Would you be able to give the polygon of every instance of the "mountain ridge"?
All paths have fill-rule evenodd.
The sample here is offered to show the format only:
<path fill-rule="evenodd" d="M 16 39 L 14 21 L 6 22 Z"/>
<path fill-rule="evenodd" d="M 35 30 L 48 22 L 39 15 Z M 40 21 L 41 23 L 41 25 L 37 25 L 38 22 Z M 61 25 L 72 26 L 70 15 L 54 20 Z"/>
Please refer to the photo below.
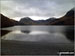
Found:
<path fill-rule="evenodd" d="M 26 19 L 29 17 L 26 17 L 22 18 L 22 21 L 20 20 L 22 23 L 23 20 L 24 24 L 31 25 L 74 25 L 74 8 L 69 11 L 63 16 L 59 18 L 49 18 L 46 20 L 37 20 L 37 21 L 30 19 L 32 18 Z M 24 21 L 25 21 L 25 22 L 24 23 Z"/>
<path fill-rule="evenodd" d="M 72 9 L 65 14 L 65 15 L 60 18 L 49 18 L 46 20 L 37 20 L 37 21 L 30 19 L 32 18 L 26 17 L 20 19 L 22 20 L 18 21 L 14 20 L 7 17 L 1 14 L 0 13 L 1 17 L 0 19 L 1 21 L 1 28 L 5 27 L 9 27 L 17 25 L 21 25 L 19 26 L 24 25 L 74 25 L 74 9 Z"/>

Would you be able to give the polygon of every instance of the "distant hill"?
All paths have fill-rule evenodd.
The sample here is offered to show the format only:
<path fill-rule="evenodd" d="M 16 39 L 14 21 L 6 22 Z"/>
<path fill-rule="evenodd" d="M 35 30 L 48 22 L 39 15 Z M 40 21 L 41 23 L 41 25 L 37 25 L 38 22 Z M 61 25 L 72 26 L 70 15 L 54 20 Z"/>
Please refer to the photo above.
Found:
<path fill-rule="evenodd" d="M 58 19 L 54 18 L 50 18 L 46 20 L 36 20 L 38 21 L 32 20 L 32 19 L 28 17 L 23 17 L 25 18 L 20 18 L 22 19 L 18 22 L 24 23 L 26 25 L 47 25 L 52 22 Z"/>
<path fill-rule="evenodd" d="M 60 19 L 49 24 L 52 25 L 74 25 L 74 8 L 72 9 L 66 13 L 66 15 L 60 18 L 58 18 Z"/>
<path fill-rule="evenodd" d="M 27 17 L 25 17 L 23 18 L 20 19 L 22 20 L 18 21 L 26 25 L 32 25 L 34 22 L 31 18 Z"/>
<path fill-rule="evenodd" d="M 1 14 L 0 13 L 1 19 L 0 17 L 1 23 L 1 28 L 6 27 L 10 27 L 16 25 L 21 25 L 23 23 L 19 23 L 19 22 L 9 18 Z"/>

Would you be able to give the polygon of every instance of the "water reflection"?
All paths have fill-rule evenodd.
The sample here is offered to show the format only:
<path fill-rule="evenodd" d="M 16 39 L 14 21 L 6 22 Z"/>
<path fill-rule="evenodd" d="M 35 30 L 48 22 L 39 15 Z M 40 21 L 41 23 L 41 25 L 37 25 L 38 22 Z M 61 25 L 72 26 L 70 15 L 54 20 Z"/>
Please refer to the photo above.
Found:
<path fill-rule="evenodd" d="M 73 43 L 74 39 L 74 26 L 71 27 L 69 26 L 65 28 L 65 33 L 64 33 L 67 37 L 67 39 L 71 40 Z"/>
<path fill-rule="evenodd" d="M 31 31 L 49 31 L 52 32 L 50 31 L 55 32 L 61 32 L 59 31 L 63 32 L 66 27 L 69 27 L 67 26 L 41 26 L 43 25 L 39 26 L 34 26 L 36 25 L 32 26 L 34 25 L 30 26 L 17 26 L 6 28 L 2 28 L 2 30 L 13 30 L 11 31 L 17 30 L 26 31 L 24 30 L 28 31 L 26 30 Z"/>
<path fill-rule="evenodd" d="M 28 34 L 33 35 L 40 35 L 43 34 L 41 35 L 46 34 L 51 34 L 47 31 L 32 31 Z"/>
<path fill-rule="evenodd" d="M 26 33 L 29 34 L 31 32 L 28 30 L 21 30 L 22 33 Z"/>
<path fill-rule="evenodd" d="M 74 39 L 74 27 L 72 26 L 14 26 L 16 27 L 6 28 L 6 30 L 13 30 L 13 32 L 11 32 L 8 34 L 2 37 L 2 39 L 8 40 L 12 40 L 23 41 L 28 41 L 39 42 L 43 42 L 56 43 L 71 43 L 71 40 L 73 43 Z M 5 29 L 4 27 L 3 29 Z M 16 32 L 15 30 L 16 28 Z"/>
<path fill-rule="evenodd" d="M 11 32 L 12 31 L 6 30 L 1 30 L 1 36 L 3 36 Z"/>

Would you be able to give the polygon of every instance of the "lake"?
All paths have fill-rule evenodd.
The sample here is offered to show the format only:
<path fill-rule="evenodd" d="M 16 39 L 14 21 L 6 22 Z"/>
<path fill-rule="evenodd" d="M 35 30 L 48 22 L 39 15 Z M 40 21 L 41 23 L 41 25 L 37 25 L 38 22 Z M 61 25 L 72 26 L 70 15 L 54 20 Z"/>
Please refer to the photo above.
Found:
<path fill-rule="evenodd" d="M 51 54 L 55 54 L 60 51 L 73 51 L 74 50 L 74 46 L 73 42 L 74 36 L 73 37 L 74 33 L 74 26 L 42 26 L 44 25 L 40 26 L 36 26 L 34 25 L 32 26 L 15 26 L 6 28 L 2 28 L 1 30 L 5 30 L 12 31 L 7 34 L 3 36 L 2 35 L 2 40 L 6 40 L 2 42 L 3 44 L 2 48 L 3 46 L 2 52 L 4 54 L 15 54 L 17 53 L 12 52 L 14 53 L 12 53 L 10 49 L 10 51 L 5 51 L 7 52 L 3 51 L 3 50 L 7 48 L 8 50 L 9 48 L 8 49 L 9 46 L 12 47 L 13 52 L 14 50 L 15 48 L 19 48 L 15 50 L 19 50 L 19 53 L 18 51 L 14 51 L 18 53 L 17 54 Z M 37 52 L 35 51 L 30 51 L 33 50 L 37 50 L 35 49 L 39 50 Z M 24 50 L 30 50 L 28 52 Z M 34 46 L 33 47 L 29 47 L 30 46 Z M 19 49 L 20 47 L 22 49 Z M 37 49 L 41 48 L 40 49 L 40 50 Z M 27 47 L 25 46 L 29 46 Z M 16 43 L 18 44 L 15 44 Z M 31 44 L 28 44 L 29 43 Z M 6 46 L 8 47 L 5 47 Z"/>
<path fill-rule="evenodd" d="M 11 32 L 1 38 L 7 40 L 11 40 L 24 41 L 33 41 L 44 42 L 42 41 L 53 43 L 68 43 L 72 42 L 68 39 L 67 38 L 66 33 L 68 33 L 68 31 L 73 31 L 73 26 L 13 26 L 15 27 L 3 28 L 1 29 L 4 30 L 13 30 Z"/>

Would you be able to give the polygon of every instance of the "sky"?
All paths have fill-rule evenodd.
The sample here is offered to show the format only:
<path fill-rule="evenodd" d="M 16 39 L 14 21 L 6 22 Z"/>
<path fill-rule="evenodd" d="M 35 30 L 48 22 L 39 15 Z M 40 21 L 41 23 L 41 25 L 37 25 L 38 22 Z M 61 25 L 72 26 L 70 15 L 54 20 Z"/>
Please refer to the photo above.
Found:
<path fill-rule="evenodd" d="M 10 18 L 18 21 L 23 17 L 29 17 L 33 19 L 34 20 L 43 20 L 41 19 L 45 20 L 49 18 L 54 17 L 58 18 L 64 16 L 66 13 L 67 12 L 71 9 L 75 7 L 74 6 L 75 0 L 1 0 L 1 9 L 0 13 L 1 13 L 6 16 Z"/>

